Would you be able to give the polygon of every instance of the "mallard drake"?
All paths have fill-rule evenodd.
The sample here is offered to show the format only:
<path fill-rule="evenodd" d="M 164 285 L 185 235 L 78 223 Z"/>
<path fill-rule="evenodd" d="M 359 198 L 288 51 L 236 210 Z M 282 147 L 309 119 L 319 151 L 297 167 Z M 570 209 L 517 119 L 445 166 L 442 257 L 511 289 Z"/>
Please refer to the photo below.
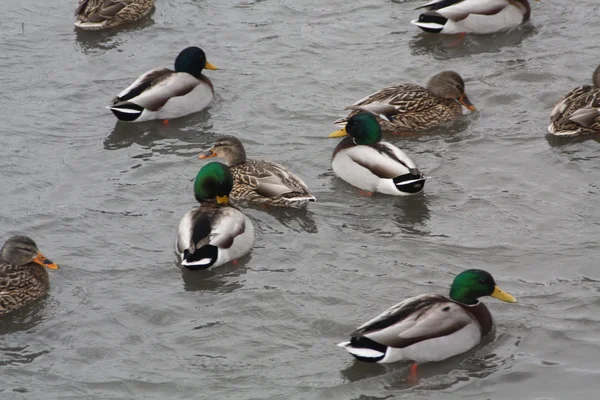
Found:
<path fill-rule="evenodd" d="M 594 86 L 586 85 L 574 89 L 556 104 L 551 113 L 551 122 L 548 128 L 549 133 L 559 136 L 572 136 L 586 134 L 600 133 L 600 65 L 594 70 L 592 81 Z"/>
<path fill-rule="evenodd" d="M 234 179 L 233 188 L 229 197 L 233 202 L 247 201 L 279 207 L 301 208 L 317 199 L 311 195 L 308 188 L 301 178 L 291 172 L 283 166 L 270 161 L 247 159 L 245 150 L 240 140 L 232 135 L 220 139 L 208 150 L 197 156 L 201 159 L 212 157 L 221 157 L 229 167 Z"/>
<path fill-rule="evenodd" d="M 516 299 L 499 288 L 490 274 L 484 270 L 469 269 L 456 276 L 451 286 L 449 298 L 436 294 L 425 294 L 410 298 L 393 306 L 361 326 L 351 334 L 351 340 L 338 344 L 359 360 L 368 362 L 387 363 L 403 360 L 419 363 L 440 361 L 465 352 L 479 344 L 484 336 L 493 330 L 493 318 L 487 307 L 478 298 L 485 296 L 490 296 L 506 302 L 515 303 Z"/>
<path fill-rule="evenodd" d="M 415 84 L 403 84 L 385 88 L 357 101 L 352 105 L 345 108 L 354 110 L 347 117 L 335 121 L 334 124 L 343 126 L 349 118 L 361 111 L 369 112 L 377 116 L 384 131 L 421 131 L 451 120 L 476 109 L 465 94 L 465 86 L 464 81 L 460 75 L 453 71 L 443 71 L 432 77 L 425 88 Z"/>
<path fill-rule="evenodd" d="M 139 20 L 148 14 L 152 9 L 154 5 L 154 0 L 80 0 L 75 12 L 76 19 L 75 26 L 81 29 L 88 30 L 100 30 L 114 27 Z"/>
<path fill-rule="evenodd" d="M 418 18 L 410 22 L 426 32 L 446 34 L 467 33 L 488 34 L 515 27 L 530 20 L 531 8 L 528 0 L 434 0 L 416 9 L 427 9 Z"/>
<path fill-rule="evenodd" d="M 113 99 L 112 105 L 108 107 L 120 121 L 137 122 L 158 119 L 169 119 L 181 117 L 203 110 L 212 102 L 214 95 L 214 89 L 210 79 L 201 73 L 203 69 L 217 70 L 217 68 L 206 60 L 204 50 L 194 46 L 185 49 L 180 52 L 175 61 L 175 71 L 165 68 L 151 70 L 145 73 Z"/>
<path fill-rule="evenodd" d="M 0 316 L 18 309 L 39 298 L 48 292 L 50 285 L 48 273 L 45 268 L 58 269 L 57 265 L 45 257 L 38 249 L 36 244 L 31 238 L 24 236 L 12 236 L 5 243 L 0 252 Z"/>
<path fill-rule="evenodd" d="M 228 167 L 222 163 L 212 162 L 202 167 L 198 173 L 194 185 L 194 192 L 196 200 L 200 203 L 198 207 L 187 212 L 179 224 L 176 249 L 181 261 L 181 266 L 191 270 L 204 270 L 210 267 L 215 267 L 237 259 L 251 251 L 254 241 L 254 228 L 249 218 L 236 208 L 230 205 L 228 197 L 233 186 L 233 177 Z"/>
<path fill-rule="evenodd" d="M 361 112 L 351 117 L 344 128 L 329 135 L 332 138 L 350 135 L 339 143 L 333 152 L 332 161 L 332 169 L 337 176 L 352 185 L 370 193 L 377 192 L 397 196 L 414 194 L 423 190 L 426 178 L 417 168 L 415 164 L 403 151 L 389 143 L 381 141 L 382 135 L 380 126 L 376 118 L 370 113 Z"/>

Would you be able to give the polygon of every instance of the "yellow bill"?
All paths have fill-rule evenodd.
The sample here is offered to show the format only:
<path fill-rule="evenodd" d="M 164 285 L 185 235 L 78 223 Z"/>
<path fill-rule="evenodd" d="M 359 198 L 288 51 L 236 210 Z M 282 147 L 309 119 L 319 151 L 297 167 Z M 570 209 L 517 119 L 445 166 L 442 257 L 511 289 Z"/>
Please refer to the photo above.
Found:
<path fill-rule="evenodd" d="M 224 195 L 226 196 L 216 196 L 216 202 L 219 204 L 225 205 L 228 204 L 228 196 Z"/>
<path fill-rule="evenodd" d="M 212 64 L 207 61 L 206 61 L 205 65 L 205 69 L 214 70 L 218 70 L 218 66 L 217 68 L 216 66 Z"/>
<path fill-rule="evenodd" d="M 515 297 L 507 293 L 502 290 L 497 286 L 495 286 L 494 292 L 490 296 L 500 300 L 511 303 L 516 303 L 517 301 Z"/>
<path fill-rule="evenodd" d="M 59 266 L 50 260 L 45 257 L 40 251 L 32 261 L 47 268 L 55 270 L 60 268 L 59 267 Z"/>
<path fill-rule="evenodd" d="M 345 127 L 341 129 L 332 133 L 327 137 L 331 138 L 336 138 L 341 137 L 349 135 L 348 134 Z"/>

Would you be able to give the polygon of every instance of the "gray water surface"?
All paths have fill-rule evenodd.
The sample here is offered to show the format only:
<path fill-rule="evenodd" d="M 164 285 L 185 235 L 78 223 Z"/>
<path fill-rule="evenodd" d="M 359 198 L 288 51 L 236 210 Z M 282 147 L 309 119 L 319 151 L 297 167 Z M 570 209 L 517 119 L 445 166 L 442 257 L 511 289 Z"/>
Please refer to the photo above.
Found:
<path fill-rule="evenodd" d="M 76 32 L 72 24 L 76 1 L 29 0 L 4 7 L 0 37 L 1 180 L 0 239 L 18 232 L 32 236 L 44 253 L 62 267 L 51 272 L 52 290 L 46 298 L 0 321 L 0 398 L 4 399 L 420 399 L 436 400 L 597 399 L 600 381 L 598 233 L 600 221 L 600 143 L 593 139 L 556 143 L 545 136 L 550 109 L 569 89 L 588 82 L 598 62 L 598 24 L 600 5 L 596 0 L 535 3 L 531 23 L 507 33 L 458 39 L 425 35 L 409 23 L 422 1 L 312 0 L 219 1 L 157 0 L 155 13 L 134 27 L 103 33 Z M 331 173 L 330 156 L 338 141 L 327 137 L 348 104 L 384 86 L 404 82 L 423 83 L 443 69 L 455 69 L 466 78 L 469 97 L 481 111 L 457 123 L 419 136 L 387 138 L 410 154 L 430 178 L 423 195 L 409 198 L 363 197 Z M 258 233 L 254 251 L 237 265 L 227 265 L 203 274 L 180 274 L 173 253 L 175 230 L 183 214 L 194 205 L 191 183 L 202 163 L 195 156 L 222 134 L 237 134 L 245 143 L 249 156 L 282 162 L 303 177 L 318 199 L 305 213 L 247 209 Z M 485 299 L 497 322 L 496 335 L 467 354 L 439 363 L 421 366 L 419 383 L 406 382 L 407 366 L 361 364 L 335 345 L 363 321 L 406 297 L 431 292 L 446 293 L 455 274 L 467 268 L 484 268 L 495 276 L 500 286 L 520 300 L 516 305 Z M 180 49 L 197 44 L 221 70 L 208 72 L 218 95 L 210 110 L 163 123 L 120 124 L 104 106 L 146 69 L 171 65 Z"/>

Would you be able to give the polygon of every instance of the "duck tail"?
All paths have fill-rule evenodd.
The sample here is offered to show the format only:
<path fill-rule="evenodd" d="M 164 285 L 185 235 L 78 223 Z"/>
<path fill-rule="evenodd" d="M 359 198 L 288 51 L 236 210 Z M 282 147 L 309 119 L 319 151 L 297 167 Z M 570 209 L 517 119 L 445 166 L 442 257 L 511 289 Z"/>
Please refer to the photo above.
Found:
<path fill-rule="evenodd" d="M 427 178 L 421 173 L 416 169 L 411 169 L 409 173 L 393 178 L 393 181 L 397 189 L 402 192 L 412 194 L 417 193 L 423 190 L 425 182 Z"/>
<path fill-rule="evenodd" d="M 185 268 L 194 271 L 201 270 L 205 270 L 214 265 L 218 258 L 218 248 L 213 245 L 206 245 L 191 253 L 187 249 L 183 251 L 181 265 Z"/>
<path fill-rule="evenodd" d="M 360 361 L 376 363 L 382 360 L 385 356 L 388 347 L 365 337 L 354 337 L 348 342 L 339 343 L 338 346 L 345 349 L 353 356 Z"/>
<path fill-rule="evenodd" d="M 141 115 L 144 110 L 144 108 L 136 104 L 129 102 L 124 102 L 116 105 L 107 106 L 119 120 L 128 122 L 132 122 L 138 119 Z"/>
<path fill-rule="evenodd" d="M 448 19 L 439 13 L 435 11 L 426 11 L 420 15 L 418 19 L 410 21 L 410 23 L 417 26 L 426 32 L 433 33 L 439 33 L 442 31 L 448 20 Z"/>

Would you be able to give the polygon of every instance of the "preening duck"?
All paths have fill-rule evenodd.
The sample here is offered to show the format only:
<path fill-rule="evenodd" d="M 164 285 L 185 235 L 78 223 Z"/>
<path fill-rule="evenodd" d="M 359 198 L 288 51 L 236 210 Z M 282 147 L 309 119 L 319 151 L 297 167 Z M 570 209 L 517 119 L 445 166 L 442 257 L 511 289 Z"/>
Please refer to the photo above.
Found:
<path fill-rule="evenodd" d="M 164 68 L 151 70 L 145 73 L 113 99 L 113 104 L 108 107 L 120 121 L 137 122 L 158 119 L 171 119 L 185 116 L 202 110 L 210 104 L 214 97 L 214 89 L 211 81 L 201 72 L 204 68 L 212 70 L 218 69 L 206 60 L 205 52 L 197 47 L 188 47 L 180 52 L 175 61 L 175 70 Z"/>
<path fill-rule="evenodd" d="M 231 136 L 220 138 L 211 149 L 200 154 L 198 158 L 221 157 L 229 167 L 234 179 L 233 188 L 229 198 L 234 202 L 247 201 L 279 207 L 301 208 L 312 202 L 316 201 L 315 197 L 311 195 L 308 188 L 301 178 L 289 171 L 285 166 L 269 161 L 247 159 L 243 144 L 238 138 Z"/>
<path fill-rule="evenodd" d="M 475 106 L 471 103 L 465 92 L 465 84 L 463 78 L 457 73 L 453 71 L 443 71 L 430 78 L 426 88 L 410 83 L 384 88 L 358 101 L 346 108 L 354 110 L 347 117 L 335 121 L 334 124 L 343 126 L 349 118 L 362 111 L 370 112 L 375 115 L 384 131 L 421 131 L 455 119 L 462 115 L 476 110 Z"/>
<path fill-rule="evenodd" d="M 186 213 L 179 224 L 176 246 L 176 250 L 180 258 L 182 267 L 192 270 L 203 270 L 221 265 L 241 257 L 250 251 L 254 242 L 254 228 L 249 218 L 236 208 L 230 205 L 228 197 L 233 186 L 233 176 L 226 165 L 216 162 L 211 162 L 202 167 L 198 173 L 194 185 L 194 192 L 196 200 L 200 203 L 198 207 Z"/>
<path fill-rule="evenodd" d="M 485 296 L 491 296 L 506 302 L 515 303 L 516 299 L 499 288 L 490 274 L 484 270 L 469 269 L 456 276 L 450 289 L 450 297 L 434 294 L 426 294 L 410 298 L 395 305 L 361 326 L 351 334 L 351 340 L 339 344 L 357 359 L 363 361 L 381 363 L 388 363 L 404 360 L 419 363 L 440 361 L 465 352 L 479 344 L 484 336 L 493 330 L 493 318 L 487 307 L 478 298 Z"/>
<path fill-rule="evenodd" d="M 75 27 L 85 30 L 99 30 L 111 28 L 136 21 L 147 15 L 152 9 L 154 5 L 154 0 L 80 0 L 79 4 L 75 12 L 76 20 Z"/>
<path fill-rule="evenodd" d="M 389 143 L 381 141 L 381 128 L 376 118 L 371 113 L 361 112 L 351 117 L 344 128 L 329 135 L 332 138 L 350 135 L 339 143 L 333 153 L 332 160 L 332 169 L 337 176 L 355 187 L 372 193 L 377 192 L 397 196 L 414 194 L 423 191 L 426 178 L 417 168 L 415 164 L 403 151 Z"/>
<path fill-rule="evenodd" d="M 30 303 L 46 294 L 50 286 L 49 278 L 46 269 L 59 269 L 57 265 L 45 257 L 38 249 L 36 244 L 31 238 L 24 236 L 13 236 L 6 241 L 0 252 L 0 316 L 16 310 Z"/>
<path fill-rule="evenodd" d="M 578 135 L 600 133 L 600 64 L 594 72 L 592 79 L 593 85 L 584 85 L 574 89 L 556 104 L 551 113 L 550 118 L 551 122 L 548 128 L 549 133 L 559 136 L 574 136 Z"/>
<path fill-rule="evenodd" d="M 531 8 L 528 0 L 433 0 L 416 9 L 426 9 L 418 18 L 409 22 L 428 32 L 446 34 L 467 33 L 488 34 L 515 27 L 530 20 Z"/>

